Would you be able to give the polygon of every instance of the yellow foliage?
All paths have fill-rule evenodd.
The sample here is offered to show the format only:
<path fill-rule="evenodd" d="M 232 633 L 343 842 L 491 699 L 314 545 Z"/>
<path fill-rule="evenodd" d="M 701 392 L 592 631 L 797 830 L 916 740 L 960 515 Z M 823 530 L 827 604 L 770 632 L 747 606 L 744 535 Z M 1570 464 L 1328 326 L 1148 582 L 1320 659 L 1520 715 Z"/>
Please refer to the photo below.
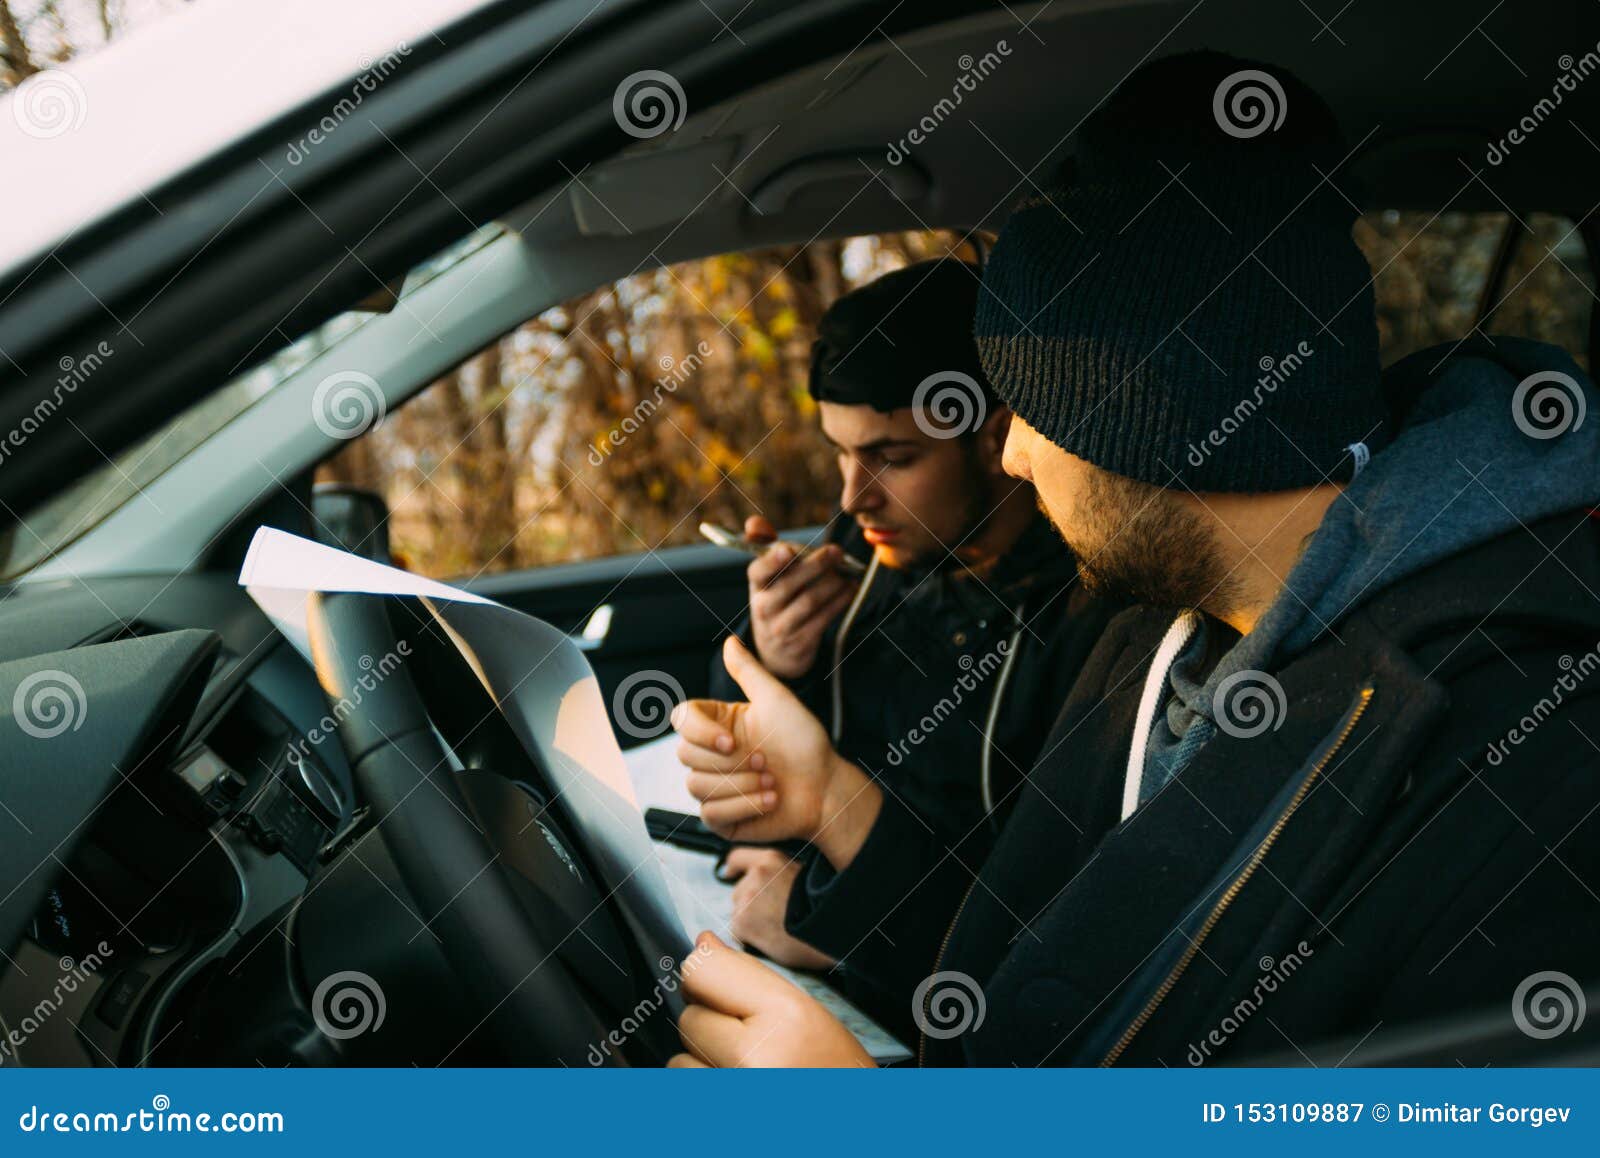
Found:
<path fill-rule="evenodd" d="M 744 458 L 744 452 L 737 452 L 719 435 L 713 434 L 702 447 L 706 460 L 720 469 L 730 471 Z"/>
<path fill-rule="evenodd" d="M 761 365 L 767 367 L 775 366 L 777 359 L 777 350 L 770 338 L 760 330 L 753 327 L 745 332 L 744 350 Z"/>

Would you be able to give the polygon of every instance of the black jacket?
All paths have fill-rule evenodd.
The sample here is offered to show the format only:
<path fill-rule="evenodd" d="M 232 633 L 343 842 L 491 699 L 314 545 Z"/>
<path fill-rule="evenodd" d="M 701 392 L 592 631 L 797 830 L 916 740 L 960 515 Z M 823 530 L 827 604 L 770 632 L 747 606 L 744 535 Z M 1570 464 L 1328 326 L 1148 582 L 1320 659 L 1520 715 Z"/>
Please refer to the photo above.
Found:
<path fill-rule="evenodd" d="M 852 866 L 835 877 L 820 860 L 791 896 L 790 930 L 871 976 L 908 1005 L 919 984 L 936 972 L 963 973 L 981 992 L 982 1020 L 956 1036 L 928 1036 L 922 1053 L 929 1064 L 1198 1064 L 1274 1055 L 1336 1063 L 1357 1042 L 1352 1064 L 1409 1021 L 1483 1009 L 1512 1025 L 1512 999 L 1524 979 L 1553 970 L 1592 986 L 1600 967 L 1600 522 L 1577 510 L 1492 539 L 1399 581 L 1341 619 L 1328 635 L 1275 672 L 1288 704 L 1282 727 L 1249 739 L 1218 733 L 1159 795 L 1119 824 L 1123 778 L 1145 672 L 1173 613 L 1136 608 L 1115 619 L 1088 662 L 991 856 L 975 878 L 968 859 L 909 819 L 892 798 Z M 923 987 L 925 1002 L 948 980 Z"/>
<path fill-rule="evenodd" d="M 1074 558 L 1046 521 L 1038 516 L 990 573 L 981 579 L 953 561 L 929 572 L 873 569 L 853 617 L 848 611 L 830 627 L 812 671 L 789 685 L 828 728 L 840 753 L 865 769 L 924 826 L 955 840 L 969 835 L 980 860 L 1015 795 L 1015 787 L 1032 764 L 1067 693 L 1116 606 L 1087 596 L 1078 582 Z M 852 522 L 840 519 L 829 536 L 861 559 L 871 557 Z M 711 696 L 733 701 L 745 698 L 717 658 L 712 667 Z M 744 642 L 752 643 L 748 615 L 737 630 Z M 993 823 L 984 823 L 993 803 Z"/>

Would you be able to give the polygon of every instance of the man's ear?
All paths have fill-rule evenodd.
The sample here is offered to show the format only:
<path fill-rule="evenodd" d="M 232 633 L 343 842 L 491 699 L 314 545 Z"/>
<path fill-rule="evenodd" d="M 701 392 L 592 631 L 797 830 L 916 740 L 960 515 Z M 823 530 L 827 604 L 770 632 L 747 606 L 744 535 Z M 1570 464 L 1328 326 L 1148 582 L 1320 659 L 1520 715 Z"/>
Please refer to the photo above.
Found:
<path fill-rule="evenodd" d="M 1011 423 L 1012 413 L 1006 405 L 996 402 L 985 418 L 977 433 L 979 456 L 986 470 L 993 475 L 1003 475 L 1002 458 Z"/>

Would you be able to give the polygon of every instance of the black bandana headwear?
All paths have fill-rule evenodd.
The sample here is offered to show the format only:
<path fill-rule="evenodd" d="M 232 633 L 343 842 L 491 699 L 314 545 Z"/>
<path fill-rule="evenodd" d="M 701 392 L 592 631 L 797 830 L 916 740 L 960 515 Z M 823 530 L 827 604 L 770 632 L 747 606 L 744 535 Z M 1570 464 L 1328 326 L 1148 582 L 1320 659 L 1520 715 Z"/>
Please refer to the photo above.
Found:
<path fill-rule="evenodd" d="M 936 377 L 934 387 L 959 375 L 972 380 L 983 395 L 986 411 L 992 407 L 993 396 L 981 367 L 973 334 L 973 320 L 983 271 L 977 265 L 951 258 L 923 261 L 888 274 L 837 300 L 823 315 L 813 347 L 809 387 L 813 399 L 846 405 L 866 405 L 885 413 L 911 406 L 921 385 Z"/>

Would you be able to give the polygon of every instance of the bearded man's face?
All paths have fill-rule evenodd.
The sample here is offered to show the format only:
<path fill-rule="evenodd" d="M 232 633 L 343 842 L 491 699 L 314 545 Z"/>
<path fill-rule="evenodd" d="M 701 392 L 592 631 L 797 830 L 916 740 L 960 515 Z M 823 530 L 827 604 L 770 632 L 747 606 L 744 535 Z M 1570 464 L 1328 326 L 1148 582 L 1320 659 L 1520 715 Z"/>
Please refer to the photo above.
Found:
<path fill-rule="evenodd" d="M 1034 483 L 1040 508 L 1078 558 L 1081 578 L 1089 590 L 1155 606 L 1205 609 L 1222 615 L 1242 597 L 1239 581 L 1229 571 L 1212 526 L 1182 493 L 1107 472 L 1061 449 L 1014 415 L 1002 459 L 1007 473 Z"/>

